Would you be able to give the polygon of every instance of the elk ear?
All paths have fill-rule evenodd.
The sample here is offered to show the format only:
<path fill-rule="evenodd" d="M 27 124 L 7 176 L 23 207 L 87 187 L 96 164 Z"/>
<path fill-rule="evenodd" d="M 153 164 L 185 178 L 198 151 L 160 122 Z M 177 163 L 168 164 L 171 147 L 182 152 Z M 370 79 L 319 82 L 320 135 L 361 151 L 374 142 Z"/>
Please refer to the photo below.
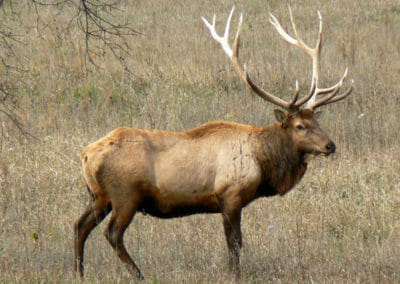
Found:
<path fill-rule="evenodd" d="M 275 109 L 274 111 L 275 117 L 277 121 L 283 123 L 281 124 L 285 124 L 285 123 L 287 119 L 287 114 L 281 110 L 279 109 Z"/>
<path fill-rule="evenodd" d="M 317 111 L 317 112 L 313 114 L 313 116 L 315 119 L 319 119 L 321 117 L 322 113 L 322 111 Z"/>

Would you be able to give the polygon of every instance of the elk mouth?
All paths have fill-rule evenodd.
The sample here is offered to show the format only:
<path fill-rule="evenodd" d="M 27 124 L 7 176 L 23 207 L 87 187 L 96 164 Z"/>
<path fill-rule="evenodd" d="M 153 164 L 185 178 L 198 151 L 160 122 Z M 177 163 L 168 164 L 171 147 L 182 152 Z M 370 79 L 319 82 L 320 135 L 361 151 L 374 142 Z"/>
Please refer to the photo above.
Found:
<path fill-rule="evenodd" d="M 311 152 L 307 153 L 303 153 L 303 159 L 305 164 L 307 164 L 316 157 L 320 155 L 327 157 L 329 156 L 335 152 L 335 149 L 330 150 L 326 151 L 321 151 L 319 150 L 315 149 Z"/>
<path fill-rule="evenodd" d="M 312 157 L 316 157 L 320 155 L 321 155 L 325 157 L 331 156 L 329 155 L 336 153 L 334 152 L 327 152 L 316 151 L 312 152 L 311 154 L 308 154 L 314 156 Z"/>
<path fill-rule="evenodd" d="M 321 154 L 325 156 L 329 156 L 331 154 L 335 153 L 336 149 L 336 145 L 331 141 L 325 146 L 323 150 L 319 149 L 314 149 L 312 153 L 311 154 L 316 156 Z"/>
<path fill-rule="evenodd" d="M 326 157 L 334 153 L 334 151 L 323 151 L 315 150 L 308 155 L 316 156 L 321 155 L 322 155 Z"/>

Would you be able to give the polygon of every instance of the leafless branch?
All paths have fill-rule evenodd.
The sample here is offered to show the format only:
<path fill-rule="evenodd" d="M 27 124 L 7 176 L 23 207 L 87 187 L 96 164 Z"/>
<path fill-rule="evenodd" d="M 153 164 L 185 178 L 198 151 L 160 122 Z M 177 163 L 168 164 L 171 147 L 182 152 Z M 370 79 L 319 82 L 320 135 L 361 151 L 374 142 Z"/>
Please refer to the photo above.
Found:
<path fill-rule="evenodd" d="M 119 15 L 123 12 L 118 8 L 122 0 L 27 0 L 23 2 L 20 0 L 0 0 L 0 65 L 2 72 L 0 80 L 0 121 L 10 120 L 16 126 L 23 135 L 30 137 L 35 137 L 25 130 L 23 124 L 18 117 L 14 102 L 17 92 L 12 91 L 9 82 L 12 74 L 15 73 L 27 72 L 23 63 L 23 59 L 15 53 L 16 47 L 21 44 L 24 45 L 23 36 L 16 33 L 14 27 L 9 26 L 11 22 L 24 23 L 25 19 L 22 13 L 26 7 L 33 8 L 34 13 L 36 13 L 36 29 L 40 37 L 42 37 L 42 27 L 51 28 L 51 23 L 47 23 L 42 16 L 43 9 L 52 9 L 56 13 L 52 20 L 56 20 L 59 17 L 70 17 L 63 29 L 66 34 L 73 30 L 74 27 L 78 27 L 82 34 L 82 40 L 84 43 L 85 68 L 88 61 L 97 68 L 101 68 L 96 64 L 96 59 L 91 55 L 98 53 L 98 48 L 102 48 L 118 61 L 128 73 L 132 74 L 126 62 L 126 58 L 130 53 L 130 47 L 127 39 L 132 36 L 141 34 L 133 28 L 131 24 Z M 8 21 L 11 17 L 14 21 Z M 1 128 L 0 133 L 5 132 Z"/>
<path fill-rule="evenodd" d="M 125 59 L 129 54 L 130 49 L 127 38 L 131 36 L 139 35 L 140 33 L 131 27 L 131 23 L 126 21 L 122 22 L 114 20 L 119 17 L 115 14 L 120 12 L 119 5 L 121 0 L 108 1 L 94 0 L 79 0 L 78 2 L 70 0 L 47 1 L 31 0 L 35 5 L 44 6 L 54 6 L 61 12 L 66 6 L 71 7 L 75 10 L 74 16 L 72 16 L 66 28 L 68 31 L 74 23 L 77 23 L 84 36 L 85 48 L 85 56 L 87 61 L 98 67 L 91 55 L 93 52 L 92 42 L 102 42 L 104 46 L 108 48 L 111 53 L 129 73 L 132 73 L 126 63 Z"/>

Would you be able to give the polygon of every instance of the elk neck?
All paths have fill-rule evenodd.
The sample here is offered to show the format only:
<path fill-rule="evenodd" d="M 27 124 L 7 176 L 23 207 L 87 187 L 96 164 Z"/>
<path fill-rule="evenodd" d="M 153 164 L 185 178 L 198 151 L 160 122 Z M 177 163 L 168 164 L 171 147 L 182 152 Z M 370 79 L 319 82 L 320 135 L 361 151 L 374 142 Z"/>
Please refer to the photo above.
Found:
<path fill-rule="evenodd" d="M 279 122 L 258 129 L 256 144 L 256 159 L 257 159 L 262 172 L 262 181 L 257 192 L 259 196 L 269 196 L 277 194 L 282 195 L 286 194 L 289 191 L 301 180 L 307 169 L 307 164 L 303 153 L 299 152 L 292 138 L 286 129 L 282 128 Z"/>

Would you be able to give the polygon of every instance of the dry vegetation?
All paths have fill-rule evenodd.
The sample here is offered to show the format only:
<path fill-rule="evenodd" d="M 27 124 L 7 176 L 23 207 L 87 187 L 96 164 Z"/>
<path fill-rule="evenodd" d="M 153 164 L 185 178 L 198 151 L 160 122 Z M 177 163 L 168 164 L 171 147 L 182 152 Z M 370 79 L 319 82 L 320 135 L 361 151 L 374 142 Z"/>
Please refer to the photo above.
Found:
<path fill-rule="evenodd" d="M 9 98 L 18 107 L 14 111 L 27 130 L 39 140 L 22 135 L 14 124 L 1 112 L 0 195 L 0 282 L 72 282 L 73 221 L 81 214 L 88 200 L 78 158 L 82 148 L 118 126 L 185 130 L 211 120 L 228 120 L 259 125 L 273 122 L 273 107 L 254 96 L 240 83 L 223 53 L 211 38 L 200 19 L 200 14 L 210 18 L 216 12 L 221 26 L 233 3 L 228 1 L 151 1 L 122 1 L 120 16 L 128 18 L 142 35 L 130 37 L 131 50 L 126 62 L 134 74 L 128 74 L 99 40 L 90 55 L 97 65 L 85 64 L 84 38 L 73 26 L 68 33 L 63 32 L 71 14 L 56 18 L 53 7 L 40 7 L 41 21 L 38 27 L 33 7 L 22 0 L 19 18 L 10 15 L 6 1 L 0 13 L 1 21 L 18 34 L 18 42 L 13 42 L 16 62 L 23 65 L 23 70 L 8 70 L 0 61 L 0 83 L 10 87 Z M 244 248 L 242 255 L 242 282 L 361 283 L 400 283 L 400 273 L 400 9 L 397 1 L 315 1 L 292 1 L 291 6 L 301 34 L 308 40 L 314 39 L 318 28 L 316 10 L 320 8 L 324 21 L 324 47 L 322 53 L 321 80 L 327 84 L 337 81 L 347 65 L 356 90 L 346 101 L 325 108 L 321 124 L 338 146 L 338 153 L 332 158 L 319 158 L 313 162 L 302 182 L 288 196 L 257 200 L 245 209 L 243 218 Z M 226 272 L 226 248 L 220 215 L 201 215 L 171 220 L 161 220 L 138 214 L 125 234 L 126 244 L 149 283 L 221 283 L 233 281 Z M 249 72 L 271 92 L 284 97 L 292 94 L 295 80 L 299 79 L 302 91 L 308 89 L 311 69 L 309 59 L 283 41 L 268 22 L 269 12 L 273 13 L 288 27 L 287 1 L 256 1 L 236 1 L 237 10 L 245 13 L 241 57 L 247 60 Z M 128 282 L 129 275 L 102 235 L 107 218 L 89 237 L 86 248 L 86 282 Z"/>

